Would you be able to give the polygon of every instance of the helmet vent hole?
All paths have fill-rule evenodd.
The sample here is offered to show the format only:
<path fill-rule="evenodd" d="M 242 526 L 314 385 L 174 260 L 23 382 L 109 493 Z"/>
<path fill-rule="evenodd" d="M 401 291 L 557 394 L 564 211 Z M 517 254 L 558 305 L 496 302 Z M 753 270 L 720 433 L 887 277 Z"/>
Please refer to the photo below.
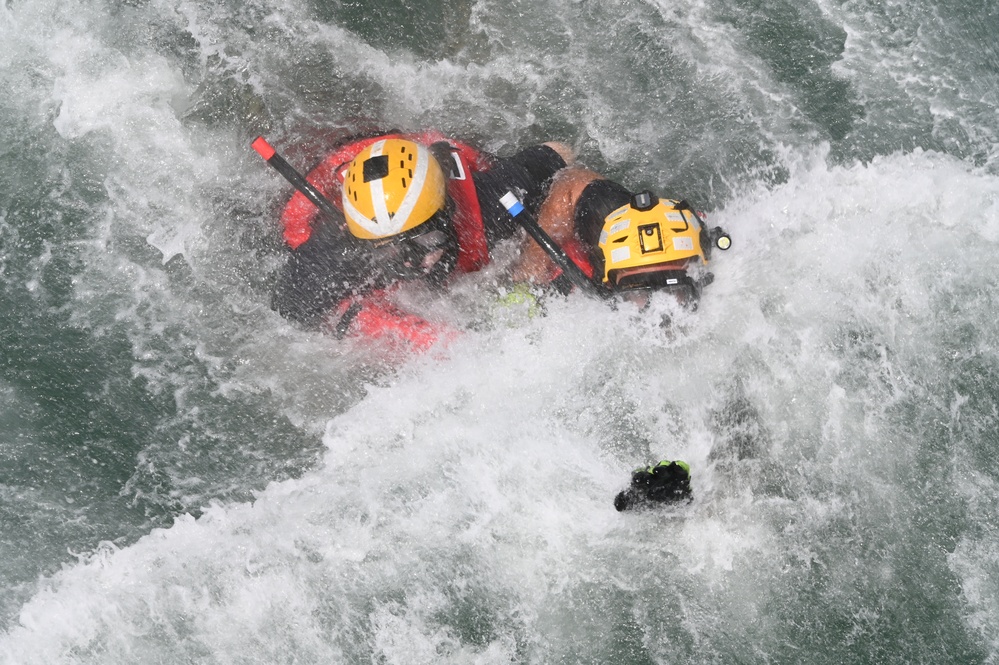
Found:
<path fill-rule="evenodd" d="M 406 188 L 407 184 L 407 182 L 406 178 L 402 178 L 402 187 L 405 188 Z"/>
<path fill-rule="evenodd" d="M 379 155 L 365 160 L 363 164 L 363 180 L 365 183 L 383 178 L 388 174 L 389 168 L 389 159 L 387 155 Z"/>

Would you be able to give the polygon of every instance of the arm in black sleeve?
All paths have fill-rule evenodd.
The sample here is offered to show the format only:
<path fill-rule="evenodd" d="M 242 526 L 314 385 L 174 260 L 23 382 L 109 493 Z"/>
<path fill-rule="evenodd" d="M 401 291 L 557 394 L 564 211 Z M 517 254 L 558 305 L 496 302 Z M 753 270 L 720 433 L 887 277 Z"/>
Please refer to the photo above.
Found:
<path fill-rule="evenodd" d="M 321 222 L 307 242 L 291 252 L 289 259 L 279 274 L 272 296 L 272 308 L 286 318 L 310 329 L 318 328 L 326 316 L 340 301 L 367 286 L 370 279 L 370 264 L 368 253 L 351 235 L 327 222 Z"/>
<path fill-rule="evenodd" d="M 603 229 L 606 217 L 619 208 L 629 203 L 632 195 L 630 191 L 618 183 L 607 179 L 598 179 L 588 183 L 581 193 L 575 205 L 574 218 L 574 229 L 578 238 L 591 248 L 597 247 L 600 234 Z"/>
<path fill-rule="evenodd" d="M 562 157 L 552 148 L 542 145 L 527 147 L 508 159 L 498 159 L 496 166 L 486 171 L 473 174 L 488 241 L 491 247 L 495 242 L 512 236 L 519 227 L 499 200 L 507 191 L 513 190 L 531 214 L 536 215 L 549 190 L 555 174 L 566 165 Z"/>
<path fill-rule="evenodd" d="M 536 187 L 538 191 L 533 191 L 528 187 L 528 195 L 538 197 L 537 206 L 547 193 L 555 174 L 561 169 L 566 167 L 566 163 L 561 155 L 549 146 L 543 145 L 537 145 L 523 149 L 508 160 L 518 166 L 528 173 L 529 182 Z"/>

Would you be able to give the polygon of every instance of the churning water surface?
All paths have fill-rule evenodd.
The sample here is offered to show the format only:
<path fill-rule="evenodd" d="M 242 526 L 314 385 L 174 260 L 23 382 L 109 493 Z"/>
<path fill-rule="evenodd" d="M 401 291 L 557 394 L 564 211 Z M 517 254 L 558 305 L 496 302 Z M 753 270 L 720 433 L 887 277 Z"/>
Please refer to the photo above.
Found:
<path fill-rule="evenodd" d="M 340 1 L 8 0 L 0 6 L 0 343 L 0 662 L 7 663 L 992 663 L 999 662 L 999 332 L 995 259 L 999 241 L 999 10 L 983 0 L 892 2 L 865 0 L 686 0 Z M 711 264 L 716 279 L 693 314 L 657 299 L 646 313 L 574 297 L 549 301 L 546 316 L 476 326 L 444 350 L 390 361 L 363 345 L 298 330 L 268 309 L 270 284 L 284 258 L 275 216 L 291 191 L 248 147 L 262 133 L 304 169 L 323 152 L 322 136 L 361 119 L 407 129 L 436 127 L 501 154 L 550 138 L 572 143 L 583 162 L 633 186 L 689 199 L 733 234 L 734 247 Z M 691 463 L 696 501 L 684 510 L 619 515 L 611 502 L 634 466 L 676 456 Z M 498 267 L 457 280 L 448 302 L 414 300 L 436 316 L 476 319 L 504 288 Z"/>

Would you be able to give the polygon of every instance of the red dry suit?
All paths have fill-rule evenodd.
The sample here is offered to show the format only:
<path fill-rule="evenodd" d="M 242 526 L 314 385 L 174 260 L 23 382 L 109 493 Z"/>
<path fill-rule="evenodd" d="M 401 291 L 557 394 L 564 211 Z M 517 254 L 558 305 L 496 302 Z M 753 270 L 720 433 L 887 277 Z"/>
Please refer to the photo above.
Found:
<path fill-rule="evenodd" d="M 330 327 L 339 335 L 362 335 L 366 337 L 402 339 L 418 349 L 428 347 L 443 336 L 450 336 L 453 331 L 399 310 L 391 303 L 390 292 L 395 283 L 379 278 L 377 264 L 373 266 L 366 242 L 356 239 L 347 232 L 343 220 L 327 220 L 304 195 L 296 191 L 281 214 L 283 237 L 292 252 L 278 279 L 273 298 L 273 307 L 286 317 L 308 327 Z M 446 138 L 441 132 L 432 131 L 382 134 L 351 140 L 336 147 L 305 177 L 339 208 L 343 178 L 350 161 L 371 143 L 387 138 L 404 138 L 432 147 L 439 160 L 450 158 L 450 163 L 441 165 L 447 175 L 447 194 L 455 209 L 451 219 L 459 242 L 455 272 L 465 273 L 479 270 L 488 263 L 495 243 L 513 236 L 518 227 L 498 199 L 508 191 L 514 190 L 534 214 L 544 199 L 553 175 L 566 164 L 559 155 L 547 146 L 531 146 L 504 160 L 478 150 L 465 143 Z"/>

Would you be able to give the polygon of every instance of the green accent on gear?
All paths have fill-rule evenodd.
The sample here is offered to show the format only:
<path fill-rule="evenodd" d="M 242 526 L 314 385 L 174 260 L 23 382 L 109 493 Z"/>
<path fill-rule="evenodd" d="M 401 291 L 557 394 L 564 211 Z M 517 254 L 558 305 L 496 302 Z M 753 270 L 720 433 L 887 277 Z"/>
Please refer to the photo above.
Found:
<path fill-rule="evenodd" d="M 646 470 L 651 474 L 655 468 L 668 466 L 673 463 L 675 463 L 683 469 L 690 476 L 690 469 L 689 464 L 683 461 L 679 460 L 662 460 L 653 466 L 649 466 Z"/>
<path fill-rule="evenodd" d="M 499 297 L 496 302 L 498 306 L 510 308 L 527 305 L 527 317 L 532 318 L 542 312 L 536 296 L 532 293 L 530 285 L 525 282 L 518 282 L 507 293 Z"/>

